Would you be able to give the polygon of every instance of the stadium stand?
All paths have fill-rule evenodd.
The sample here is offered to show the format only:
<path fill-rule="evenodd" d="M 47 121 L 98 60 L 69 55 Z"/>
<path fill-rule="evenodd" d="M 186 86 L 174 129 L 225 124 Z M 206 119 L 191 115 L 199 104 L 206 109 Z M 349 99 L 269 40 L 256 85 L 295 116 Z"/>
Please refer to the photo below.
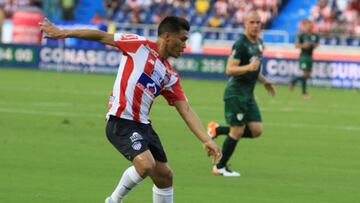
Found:
<path fill-rule="evenodd" d="M 274 0 L 241 1 L 233 0 L 172 0 L 160 1 L 162 0 L 148 1 L 115 1 L 109 0 L 106 4 L 109 9 L 107 18 L 119 22 L 125 22 L 141 24 L 154 24 L 158 23 L 162 16 L 172 14 L 186 17 L 193 26 L 226 27 L 237 27 L 243 23 L 243 14 L 245 11 L 257 8 L 261 14 L 263 23 L 266 24 L 271 20 L 271 17 L 277 15 L 278 7 L 282 1 Z"/>
<path fill-rule="evenodd" d="M 39 0 L 15 0 L 11 1 L 0 0 L 0 24 L 5 13 L 5 18 L 10 18 L 15 10 L 28 5 L 41 7 L 46 17 L 55 22 L 65 23 L 63 21 L 97 24 L 107 24 L 112 32 L 116 30 L 127 32 L 133 32 L 150 37 L 156 37 L 156 25 L 165 15 L 175 15 L 182 16 L 188 19 L 194 28 L 199 28 L 203 34 L 205 40 L 218 40 L 231 41 L 236 39 L 238 33 L 243 30 L 244 13 L 249 10 L 255 9 L 259 10 L 264 27 L 263 38 L 266 43 L 293 43 L 299 28 L 301 29 L 301 19 L 307 18 L 312 20 L 316 23 L 315 29 L 322 35 L 321 44 L 337 45 L 360 46 L 360 20 L 359 16 L 360 6 L 360 0 L 306 0 L 302 1 L 286 0 L 175 0 L 68 0 L 59 1 Z"/>
<path fill-rule="evenodd" d="M 294 41 L 297 32 L 301 27 L 301 19 L 307 18 L 315 22 L 314 30 L 322 36 L 321 41 L 321 44 L 332 45 L 360 46 L 360 5 L 360 0 L 307 0 L 305 1 L 288 1 L 280 12 L 279 16 L 273 19 L 270 28 L 273 29 L 282 29 L 288 32 L 290 37 L 290 41 Z"/>
<path fill-rule="evenodd" d="M 108 1 L 107 6 L 109 11 L 107 18 L 116 22 L 118 29 L 125 31 L 132 31 L 136 30 L 140 34 L 145 33 L 153 37 L 157 34 L 152 28 L 156 26 L 150 26 L 147 24 L 155 24 L 159 22 L 161 18 L 167 15 L 178 15 L 187 18 L 194 27 L 199 27 L 204 35 L 205 39 L 214 40 L 234 40 L 242 29 L 244 12 L 254 9 L 259 9 L 263 23 L 267 27 L 272 17 L 277 15 L 279 6 L 282 1 L 274 0 L 262 0 L 252 1 L 248 0 L 244 1 L 230 0 L 227 1 L 223 0 L 171 0 L 163 1 L 160 0 L 156 1 L 138 1 L 141 2 L 147 2 L 135 6 L 136 3 L 129 1 Z M 275 35 L 272 39 L 284 42 L 287 38 L 282 31 L 270 31 L 265 34 L 270 36 Z M 134 22 L 133 15 L 137 15 Z M 137 24 L 135 27 L 133 23 Z"/>
<path fill-rule="evenodd" d="M 252 1 L 248 0 L 244 1 L 228 0 L 195 0 L 191 1 L 187 0 L 173 0 L 163 1 L 159 0 L 154 2 L 148 1 L 138 1 L 143 4 L 136 5 L 135 1 L 124 1 L 120 3 L 116 0 L 112 5 L 116 4 L 107 17 L 117 23 L 118 27 L 126 31 L 136 31 L 140 34 L 146 33 L 153 37 L 157 33 L 146 24 L 157 24 L 163 16 L 171 14 L 179 15 L 188 19 L 194 27 L 200 27 L 205 39 L 212 40 L 233 40 L 237 37 L 237 33 L 242 30 L 244 13 L 249 10 L 258 9 L 261 15 L 265 30 L 263 38 L 266 42 L 281 43 L 293 42 L 300 25 L 301 19 L 310 18 L 316 22 L 316 29 L 323 37 L 320 43 L 331 45 L 342 45 L 359 46 L 359 34 L 360 30 L 358 8 L 359 0 L 344 0 L 340 1 L 332 0 L 317 0 L 295 1 L 261 0 Z M 332 17 L 336 19 L 330 19 L 326 16 L 326 12 L 333 13 Z M 320 10 L 325 3 L 327 9 Z M 141 26 L 133 27 L 134 23 Z M 134 15 L 138 15 L 133 21 Z"/>

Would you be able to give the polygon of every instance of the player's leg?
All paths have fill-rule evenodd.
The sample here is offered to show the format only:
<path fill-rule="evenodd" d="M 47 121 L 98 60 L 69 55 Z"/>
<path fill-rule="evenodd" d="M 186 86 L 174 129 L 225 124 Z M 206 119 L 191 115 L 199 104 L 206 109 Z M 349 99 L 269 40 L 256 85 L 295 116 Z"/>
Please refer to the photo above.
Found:
<path fill-rule="evenodd" d="M 242 138 L 255 138 L 260 136 L 263 130 L 262 121 L 260 110 L 255 99 L 253 99 L 248 102 L 248 107 L 246 117 L 247 123 Z"/>
<path fill-rule="evenodd" d="M 217 136 L 222 135 L 229 135 L 230 131 L 230 126 L 222 126 L 218 124 L 218 123 L 214 121 L 210 121 L 208 124 L 207 129 L 208 135 L 213 139 L 217 138 Z M 225 111 L 229 111 L 233 109 L 234 108 L 233 106 L 237 106 L 238 104 L 236 101 L 236 99 L 227 99 L 227 101 L 225 101 Z M 232 112 L 225 112 L 225 114 L 232 114 Z M 239 108 L 237 107 L 235 107 L 235 108 Z M 227 109 L 229 110 L 226 110 Z"/>
<path fill-rule="evenodd" d="M 150 151 L 148 150 L 136 156 L 133 160 L 133 166 L 132 166 L 125 170 L 118 184 L 115 189 L 111 195 L 111 199 L 115 203 L 121 203 L 122 201 L 131 190 L 135 187 L 145 178 L 150 174 L 152 174 L 155 167 L 155 161 Z"/>
<path fill-rule="evenodd" d="M 173 188 L 173 175 L 172 171 L 169 166 L 168 163 L 164 162 L 156 161 L 156 163 L 154 171 L 150 176 L 154 184 L 153 187 L 153 203 L 173 203 L 173 193 L 174 195 Z"/>
<path fill-rule="evenodd" d="M 289 84 L 289 88 L 292 92 L 293 91 L 296 85 L 296 83 L 300 81 L 301 83 L 303 83 L 302 80 L 303 82 L 304 78 L 303 76 L 296 76 L 294 77 L 293 77 Z M 301 70 L 305 70 L 307 68 L 307 64 L 305 60 L 302 58 L 300 58 L 299 61 L 299 67 Z"/>
<path fill-rule="evenodd" d="M 305 70 L 303 74 L 302 89 L 302 93 L 304 98 L 306 99 L 310 98 L 310 96 L 307 91 L 307 81 L 309 77 L 310 79 L 311 73 L 310 67 L 309 69 Z M 309 66 L 311 66 L 310 63 Z"/>
<path fill-rule="evenodd" d="M 153 186 L 153 203 L 173 203 L 173 174 L 167 162 L 167 158 L 159 137 L 153 128 L 149 128 L 149 148 L 155 160 L 155 167 L 153 172 L 149 175 L 153 181 L 154 185 Z"/>
<path fill-rule="evenodd" d="M 228 126 L 220 126 L 220 125 L 216 123 L 219 126 L 215 127 L 211 122 L 208 125 L 208 135 L 213 139 L 214 139 L 221 135 L 225 135 L 228 136 L 230 132 L 230 127 Z M 245 138 L 255 138 L 261 135 L 261 131 L 257 129 L 263 128 L 261 127 L 249 127 L 249 125 L 247 124 L 244 130 L 243 136 L 240 137 Z M 213 120 L 212 122 L 214 122 Z M 210 127 L 211 126 L 213 127 Z"/>
<path fill-rule="evenodd" d="M 292 92 L 295 88 L 296 84 L 300 79 L 300 77 L 296 77 L 296 76 L 292 78 L 289 83 L 289 88 Z"/>
<path fill-rule="evenodd" d="M 133 165 L 124 171 L 120 180 L 118 184 L 113 192 L 110 197 L 106 199 L 106 203 L 121 203 L 127 194 L 147 176 L 154 170 L 155 166 L 155 160 L 150 151 L 147 142 L 148 141 L 144 139 L 147 137 L 146 133 L 146 125 L 141 125 L 133 121 L 126 120 L 114 117 L 110 117 L 107 123 L 106 130 L 106 134 L 109 140 L 118 151 L 123 155 L 130 161 L 132 161 Z"/>
<path fill-rule="evenodd" d="M 259 137 L 262 133 L 263 129 L 262 123 L 260 122 L 249 122 L 248 124 L 247 122 L 246 129 L 245 127 L 243 138 L 255 138 Z"/>
<path fill-rule="evenodd" d="M 227 164 L 235 150 L 239 139 L 243 135 L 246 124 L 245 115 L 247 107 L 246 106 L 246 101 L 241 101 L 239 98 L 236 97 L 225 100 L 225 118 L 227 123 L 231 126 L 228 135 L 223 142 L 222 151 L 223 156 L 217 165 L 213 167 L 213 175 L 235 176 L 239 176 L 240 174 L 236 172 L 232 171 L 227 168 Z"/>
<path fill-rule="evenodd" d="M 260 111 L 257 104 L 255 100 L 251 100 L 251 102 L 249 102 L 247 111 L 246 116 L 246 120 L 248 123 L 245 128 L 244 131 L 243 135 L 240 137 L 245 138 L 254 138 L 260 136 L 260 135 L 262 131 L 261 116 Z M 221 126 L 217 123 L 213 121 L 210 121 L 208 125 L 208 132 L 209 136 L 213 138 L 213 139 L 220 135 L 229 135 L 230 129 L 230 127 L 226 126 Z M 251 122 L 254 121 L 254 123 Z"/>
<path fill-rule="evenodd" d="M 222 126 L 217 123 L 214 121 L 210 121 L 208 124 L 207 131 L 209 136 L 213 139 L 217 138 L 217 136 L 222 135 L 228 135 L 230 131 L 230 127 L 228 126 Z"/>
<path fill-rule="evenodd" d="M 301 81 L 301 76 L 293 76 L 289 83 L 289 88 L 292 92 L 295 88 L 296 84 L 300 79 Z M 299 62 L 300 68 L 300 70 L 302 66 L 302 62 L 300 58 Z"/>
<path fill-rule="evenodd" d="M 231 126 L 230 129 L 229 135 L 225 140 L 223 144 L 222 152 L 223 154 L 222 158 L 217 165 L 218 168 L 222 168 L 226 166 L 228 161 L 232 155 L 235 150 L 237 143 L 240 138 L 243 134 L 244 133 L 245 125 L 240 125 L 242 126 Z"/>
<path fill-rule="evenodd" d="M 228 168 L 227 164 L 235 150 L 238 142 L 244 131 L 245 127 L 245 125 L 241 125 L 243 126 L 232 126 L 231 125 L 229 134 L 225 139 L 223 143 L 222 150 L 222 155 L 223 155 L 219 163 L 214 166 L 212 171 L 213 175 L 232 176 L 240 176 L 239 172 L 232 171 Z"/>

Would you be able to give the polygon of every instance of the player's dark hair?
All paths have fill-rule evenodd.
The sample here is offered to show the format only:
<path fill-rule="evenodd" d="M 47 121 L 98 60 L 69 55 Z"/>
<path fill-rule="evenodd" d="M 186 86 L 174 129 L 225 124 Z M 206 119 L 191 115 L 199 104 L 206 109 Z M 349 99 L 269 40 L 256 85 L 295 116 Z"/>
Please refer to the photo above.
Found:
<path fill-rule="evenodd" d="M 166 32 L 174 33 L 178 33 L 182 30 L 190 31 L 190 26 L 188 21 L 185 19 L 180 17 L 174 16 L 168 16 L 164 18 L 159 25 L 158 30 L 158 36 Z"/>

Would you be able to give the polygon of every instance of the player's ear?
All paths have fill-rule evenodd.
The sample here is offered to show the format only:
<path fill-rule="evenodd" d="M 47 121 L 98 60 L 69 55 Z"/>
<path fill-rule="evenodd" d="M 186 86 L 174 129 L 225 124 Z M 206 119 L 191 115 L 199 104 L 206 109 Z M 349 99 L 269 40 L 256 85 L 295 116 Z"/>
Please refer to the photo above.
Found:
<path fill-rule="evenodd" d="M 160 36 L 159 34 L 159 39 L 160 37 L 163 41 L 167 42 L 169 38 L 169 33 L 167 32 L 162 33 Z"/>
<path fill-rule="evenodd" d="M 169 41 L 171 37 L 171 33 L 170 32 L 167 32 L 163 33 L 164 40 L 167 42 Z"/>

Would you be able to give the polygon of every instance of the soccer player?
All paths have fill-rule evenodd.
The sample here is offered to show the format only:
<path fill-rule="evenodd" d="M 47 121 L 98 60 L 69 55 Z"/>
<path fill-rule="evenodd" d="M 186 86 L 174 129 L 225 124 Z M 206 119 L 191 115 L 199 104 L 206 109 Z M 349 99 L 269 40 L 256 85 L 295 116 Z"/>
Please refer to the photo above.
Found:
<path fill-rule="evenodd" d="M 126 169 L 113 193 L 104 201 L 108 203 L 121 203 L 127 194 L 131 190 L 149 175 L 153 182 L 153 203 L 173 203 L 173 175 L 168 163 L 166 155 L 157 133 L 153 129 L 148 117 L 153 100 L 161 94 L 167 101 L 169 105 L 175 106 L 185 123 L 203 144 L 209 155 L 213 156 L 213 161 L 218 162 L 221 157 L 220 148 L 209 138 L 196 113 L 191 109 L 182 89 L 180 82 L 179 74 L 172 68 L 167 59 L 171 57 L 179 58 L 184 49 L 188 38 L 189 24 L 185 19 L 173 16 L 168 16 L 159 24 L 157 41 L 153 42 L 134 34 L 111 34 L 96 30 L 60 30 L 46 19 L 40 23 L 40 28 L 48 38 L 61 39 L 71 37 L 101 42 L 118 48 L 122 55 L 117 75 L 109 101 L 109 110 L 107 114 L 107 120 L 106 133 L 109 140 L 118 151 L 134 165 Z"/>
<path fill-rule="evenodd" d="M 301 80 L 302 86 L 302 94 L 304 99 L 309 99 L 310 97 L 309 93 L 307 91 L 307 80 L 311 75 L 313 59 L 312 60 L 313 50 L 318 46 L 319 42 L 319 37 L 317 34 L 313 33 L 313 25 L 312 21 L 306 19 L 301 23 L 303 24 L 304 32 L 298 35 L 296 41 L 296 48 L 302 49 L 301 50 L 299 61 L 300 68 L 303 72 L 303 76 L 295 77 L 290 81 L 289 85 L 289 89 L 292 91 L 295 87 L 297 82 Z"/>
<path fill-rule="evenodd" d="M 222 150 L 223 156 L 218 164 L 214 165 L 212 171 L 213 175 L 232 176 L 240 176 L 240 173 L 232 171 L 228 168 L 227 164 L 235 149 L 239 139 L 243 137 L 255 138 L 259 136 L 262 132 L 261 114 L 254 96 L 254 90 L 257 79 L 261 82 L 269 93 L 274 96 L 276 92 L 274 86 L 260 73 L 262 54 L 264 47 L 262 40 L 258 38 L 261 27 L 261 20 L 259 14 L 255 11 L 249 11 L 245 17 L 245 28 L 244 32 L 234 44 L 232 48 L 232 53 L 227 60 L 226 73 L 229 78 L 224 94 L 225 110 L 225 118 L 227 123 L 231 127 L 221 126 L 214 122 L 209 122 L 208 129 L 209 134 L 212 138 L 216 138 L 220 134 L 228 134 L 224 142 Z"/>

